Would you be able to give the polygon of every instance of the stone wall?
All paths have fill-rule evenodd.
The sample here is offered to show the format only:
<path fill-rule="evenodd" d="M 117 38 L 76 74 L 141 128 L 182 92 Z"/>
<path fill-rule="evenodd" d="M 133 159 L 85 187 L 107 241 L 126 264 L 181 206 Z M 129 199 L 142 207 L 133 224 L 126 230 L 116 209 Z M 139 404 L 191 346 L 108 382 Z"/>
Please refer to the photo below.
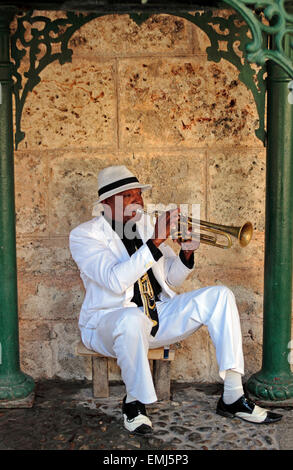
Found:
<path fill-rule="evenodd" d="M 200 203 L 202 219 L 229 225 L 240 225 L 247 220 L 252 220 L 255 231 L 253 241 L 245 250 L 236 245 L 228 251 L 202 245 L 196 256 L 196 269 L 178 292 L 215 284 L 229 286 L 236 295 L 241 317 L 247 376 L 258 370 L 261 364 L 265 184 L 265 151 L 254 132 L 258 125 L 258 116 L 252 94 L 238 78 L 238 70 L 228 62 L 215 63 L 207 61 L 206 48 L 210 42 L 201 30 L 184 19 L 161 14 L 153 16 L 139 27 L 126 15 L 112 15 L 93 20 L 75 33 L 70 42 L 73 53 L 72 63 L 48 65 L 41 75 L 41 82 L 27 98 L 22 119 L 22 127 L 26 134 L 15 155 L 16 200 L 20 335 L 22 369 L 34 377 L 90 378 L 90 364 L 87 359 L 75 357 L 74 350 L 79 337 L 77 320 L 84 293 L 78 271 L 68 249 L 68 236 L 71 229 L 92 217 L 92 208 L 97 196 L 97 172 L 110 164 L 125 164 L 144 182 L 153 184 L 153 190 L 145 197 L 145 202 Z M 179 381 L 219 381 L 214 348 L 204 327 L 177 346 L 176 362 L 172 365 L 172 378 Z M 119 370 L 113 362 L 111 379 L 119 379 Z M 37 12 L 55 18 L 63 13 Z M 23 77 L 29 63 L 24 59 L 22 66 Z"/>

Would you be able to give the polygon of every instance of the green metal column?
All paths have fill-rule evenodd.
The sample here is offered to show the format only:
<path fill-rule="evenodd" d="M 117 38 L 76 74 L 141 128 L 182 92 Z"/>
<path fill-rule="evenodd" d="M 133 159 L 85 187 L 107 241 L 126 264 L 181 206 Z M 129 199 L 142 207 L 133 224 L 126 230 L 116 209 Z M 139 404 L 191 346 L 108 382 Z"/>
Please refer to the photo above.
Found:
<path fill-rule="evenodd" d="M 17 290 L 16 245 L 15 222 L 14 181 L 13 140 L 12 95 L 12 88 L 13 84 L 11 72 L 10 55 L 9 25 L 13 17 L 14 12 L 12 8 L 0 6 L 0 13 L 0 407 L 8 401 L 20 401 L 32 394 L 34 387 L 33 379 L 20 370 L 19 357 Z"/>
<path fill-rule="evenodd" d="M 263 361 L 261 370 L 250 378 L 248 382 L 248 388 L 255 396 L 268 400 L 276 401 L 290 399 L 293 395 L 293 377 L 288 359 L 291 330 L 292 298 L 292 256 L 293 234 L 293 104 L 290 105 L 288 84 L 293 80 L 282 68 L 269 60 L 268 67 L 268 77 L 267 128 L 268 136 L 267 159 L 266 194 L 266 219 L 265 252 L 263 349 Z M 285 40 L 285 52 L 293 58 L 292 48 L 290 46 L 291 35 L 286 35 Z"/>

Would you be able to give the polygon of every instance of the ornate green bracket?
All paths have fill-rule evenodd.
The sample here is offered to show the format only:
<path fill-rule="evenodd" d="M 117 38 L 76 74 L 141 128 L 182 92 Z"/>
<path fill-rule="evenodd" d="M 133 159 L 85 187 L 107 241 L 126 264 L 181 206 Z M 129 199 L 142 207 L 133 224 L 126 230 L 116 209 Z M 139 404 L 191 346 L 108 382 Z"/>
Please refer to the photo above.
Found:
<path fill-rule="evenodd" d="M 48 65 L 56 60 L 61 64 L 71 61 L 73 52 L 68 46 L 69 41 L 72 36 L 81 26 L 102 15 L 94 13 L 86 14 L 67 12 L 67 17 L 53 20 L 43 16 L 33 16 L 31 11 L 17 19 L 17 28 L 11 39 L 11 55 L 14 62 L 13 73 L 15 81 L 14 88 L 16 115 L 15 148 L 23 139 L 25 135 L 21 128 L 21 117 L 25 102 L 27 96 L 41 80 L 40 73 Z M 241 57 L 237 50 L 237 46 L 242 53 L 249 44 L 249 28 L 235 12 L 226 18 L 214 16 L 211 10 L 204 13 L 189 14 L 180 13 L 180 16 L 190 21 L 204 31 L 210 40 L 211 45 L 207 48 L 208 60 L 219 62 L 222 58 L 236 66 L 239 71 L 239 78 L 253 94 L 259 115 L 259 128 L 255 131 L 258 138 L 265 144 L 264 116 L 265 104 L 265 84 L 263 76 L 265 72 L 265 66 L 256 71 L 245 57 Z M 139 26 L 148 19 L 151 14 L 147 13 L 138 14 L 134 13 L 129 15 Z M 29 70 L 22 76 L 19 71 L 22 60 L 29 60 Z M 54 45 L 59 43 L 61 52 L 53 52 Z M 27 39 L 27 24 L 31 25 L 30 34 L 31 38 Z M 39 60 L 39 56 L 45 47 L 45 52 Z M 23 77 L 27 79 L 24 85 Z M 220 46 L 225 43 L 226 47 Z M 40 29 L 40 24 L 44 25 Z"/>
<path fill-rule="evenodd" d="M 100 15 L 92 13 L 87 14 L 67 12 L 67 17 L 53 20 L 44 16 L 32 16 L 33 12 L 29 12 L 17 19 L 17 28 L 15 32 L 11 37 L 11 57 L 14 62 L 12 69 L 12 73 L 15 81 L 14 88 L 16 119 L 15 145 L 16 149 L 20 141 L 24 139 L 25 135 L 21 130 L 21 117 L 25 102 L 27 96 L 41 80 L 40 74 L 45 67 L 57 59 L 61 65 L 72 60 L 72 50 L 68 48 L 68 43 L 73 34 L 83 25 Z M 29 70 L 23 75 L 27 79 L 25 84 L 23 84 L 23 78 L 19 70 L 23 59 L 29 60 Z M 26 38 L 27 29 L 24 25 L 27 23 L 31 24 L 30 39 Z M 60 44 L 60 52 L 54 52 L 54 45 Z M 41 58 L 38 57 L 46 48 Z M 37 23 L 38 27 L 34 27 Z"/>
<path fill-rule="evenodd" d="M 291 0 L 224 0 L 227 4 L 235 9 L 242 17 L 250 28 L 252 35 L 252 40 L 245 46 L 246 56 L 248 61 L 262 65 L 269 59 L 278 64 L 293 78 L 293 65 L 290 54 L 286 53 L 284 45 L 285 36 L 290 35 L 290 47 L 293 48 L 293 4 Z M 254 8 L 255 12 L 251 9 Z"/>

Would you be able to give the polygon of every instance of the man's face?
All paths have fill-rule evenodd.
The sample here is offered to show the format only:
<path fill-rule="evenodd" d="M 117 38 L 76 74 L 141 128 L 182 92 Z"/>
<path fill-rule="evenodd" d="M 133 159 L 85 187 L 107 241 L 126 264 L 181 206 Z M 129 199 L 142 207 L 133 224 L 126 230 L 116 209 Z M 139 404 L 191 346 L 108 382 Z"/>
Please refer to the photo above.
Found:
<path fill-rule="evenodd" d="M 104 200 L 103 203 L 105 211 L 105 215 L 114 220 L 125 223 L 132 219 L 133 222 L 140 220 L 141 214 L 137 213 L 136 210 L 144 207 L 141 190 L 142 189 L 136 188 L 134 189 L 130 189 L 119 193 Z"/>

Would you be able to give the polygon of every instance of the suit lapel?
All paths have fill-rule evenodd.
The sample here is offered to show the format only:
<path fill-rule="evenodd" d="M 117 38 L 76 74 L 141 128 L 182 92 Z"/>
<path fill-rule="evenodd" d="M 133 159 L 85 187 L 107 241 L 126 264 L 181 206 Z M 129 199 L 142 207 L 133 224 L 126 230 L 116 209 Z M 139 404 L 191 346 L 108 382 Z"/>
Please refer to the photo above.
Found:
<path fill-rule="evenodd" d="M 102 216 L 102 229 L 104 233 L 105 239 L 107 240 L 108 244 L 108 245 L 111 250 L 115 255 L 119 259 L 122 261 L 126 261 L 129 257 L 127 250 L 119 236 L 112 228 L 105 218 Z"/>
<path fill-rule="evenodd" d="M 121 261 L 127 261 L 130 257 L 126 248 L 118 235 L 112 228 L 105 218 L 101 215 L 101 230 L 103 231 L 105 239 L 107 240 L 109 247 L 115 256 Z M 147 241 L 153 234 L 153 225 L 149 223 L 143 216 L 141 220 L 137 222 L 137 227 L 140 235 L 143 242 Z M 153 273 L 163 289 L 169 290 L 164 280 L 164 263 L 159 261 L 152 266 Z M 133 297 L 133 285 L 130 289 L 130 295 L 129 299 Z"/>

